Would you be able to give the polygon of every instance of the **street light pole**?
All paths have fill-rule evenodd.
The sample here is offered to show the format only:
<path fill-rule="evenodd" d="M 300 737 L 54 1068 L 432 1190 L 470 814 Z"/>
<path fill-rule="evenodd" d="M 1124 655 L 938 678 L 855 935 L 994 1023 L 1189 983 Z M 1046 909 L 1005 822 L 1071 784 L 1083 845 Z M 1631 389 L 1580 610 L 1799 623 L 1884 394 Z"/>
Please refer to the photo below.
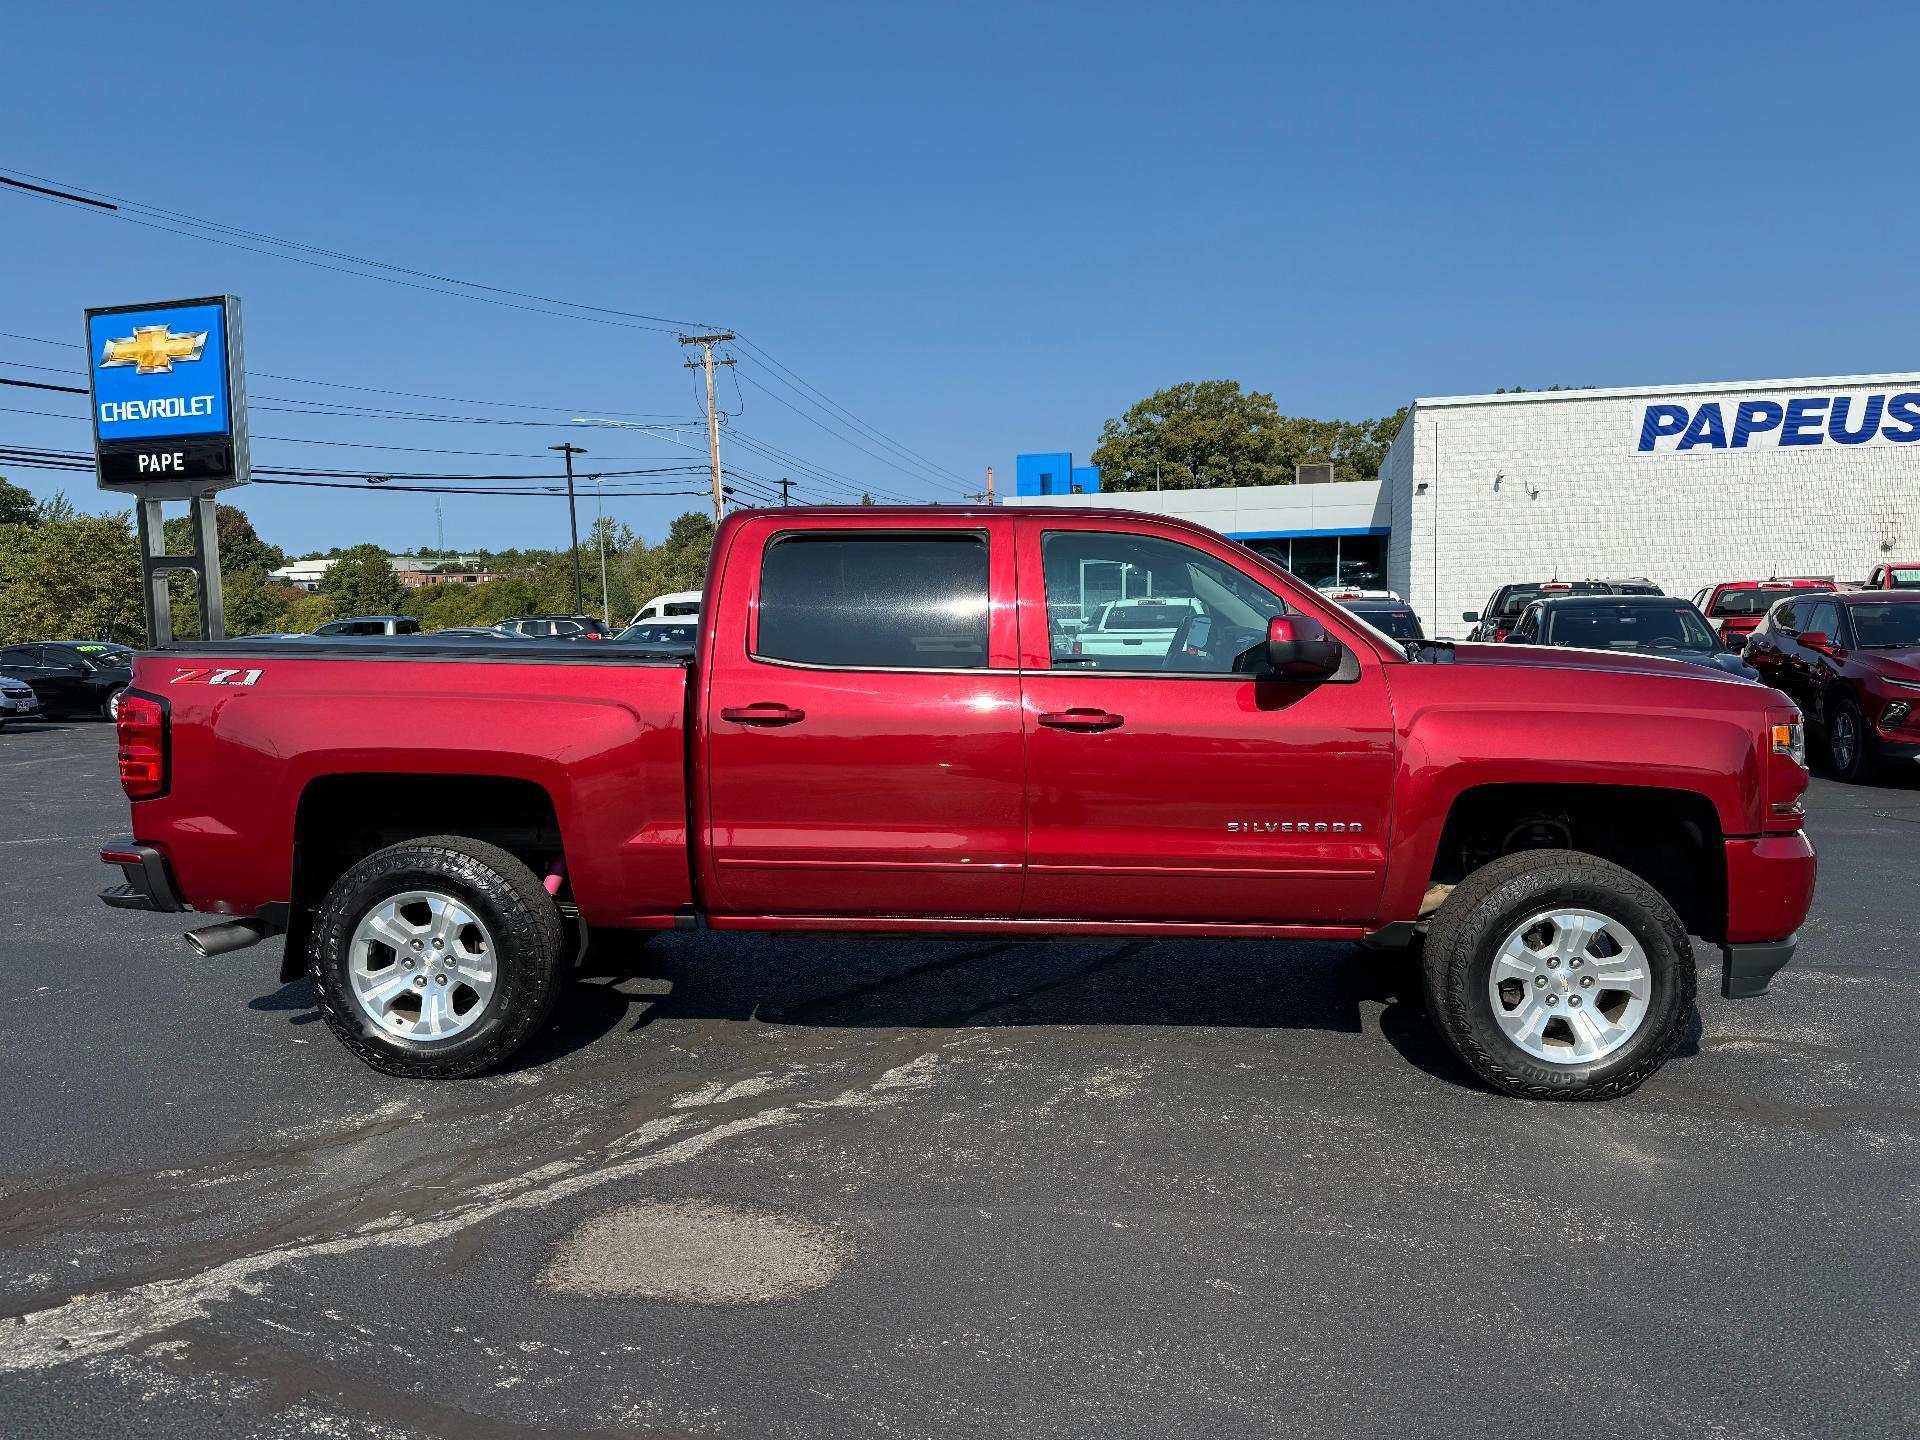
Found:
<path fill-rule="evenodd" d="M 584 448 L 568 443 L 550 446 L 550 450 L 562 452 L 565 460 L 570 527 L 572 543 L 574 613 L 580 614 L 583 606 L 581 573 L 578 538 L 575 489 L 573 465 L 573 455 L 587 453 Z"/>
<path fill-rule="evenodd" d="M 598 536 L 601 586 L 602 590 L 602 620 L 610 625 L 612 620 L 606 566 L 606 534 L 604 508 L 603 476 L 594 474 L 593 479 L 596 485 L 597 505 L 596 531 Z"/>

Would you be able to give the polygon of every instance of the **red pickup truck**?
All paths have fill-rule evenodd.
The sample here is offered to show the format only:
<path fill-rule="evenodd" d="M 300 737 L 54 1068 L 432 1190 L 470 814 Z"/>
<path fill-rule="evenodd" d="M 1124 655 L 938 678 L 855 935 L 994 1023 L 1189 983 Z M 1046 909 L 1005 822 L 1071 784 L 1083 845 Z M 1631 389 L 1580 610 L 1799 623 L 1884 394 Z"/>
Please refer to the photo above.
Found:
<path fill-rule="evenodd" d="M 1816 875 L 1800 804 L 1806 781 L 1800 712 L 1778 691 L 1660 657 L 1392 639 L 1232 541 L 1172 519 L 1085 510 L 861 507 L 739 512 L 718 530 L 694 650 L 415 638 L 194 643 L 140 657 L 117 722 L 133 835 L 102 850 L 125 877 L 101 897 L 115 906 L 238 916 L 188 937 L 206 955 L 284 932 L 283 977 L 307 973 L 335 1035 L 376 1069 L 417 1077 L 463 1077 L 504 1061 L 548 1019 L 585 933 L 594 927 L 1061 937 L 1194 937 L 1419 943 L 1427 1009 L 1463 1061 L 1498 1090 L 1538 1098 L 1601 1098 L 1632 1090 L 1672 1054 L 1694 1005 L 1693 933 L 1721 947 L 1723 994 L 1756 996 L 1791 955 Z M 1171 630 L 1090 654 L 1060 620 L 1143 595 L 1175 603 Z"/>

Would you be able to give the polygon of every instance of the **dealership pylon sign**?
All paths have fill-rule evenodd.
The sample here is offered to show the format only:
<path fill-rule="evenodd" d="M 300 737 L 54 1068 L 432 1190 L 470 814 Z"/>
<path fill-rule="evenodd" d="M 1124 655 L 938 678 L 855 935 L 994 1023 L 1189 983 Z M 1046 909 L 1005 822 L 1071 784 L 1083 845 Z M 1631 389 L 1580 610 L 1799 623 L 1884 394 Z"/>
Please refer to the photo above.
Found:
<path fill-rule="evenodd" d="M 171 612 L 166 580 L 170 570 L 190 570 L 198 580 L 205 639 L 223 638 L 224 624 L 215 506 L 218 491 L 248 482 L 250 470 L 239 300 L 233 296 L 88 309 L 85 321 L 98 488 L 136 498 L 149 642 L 160 646 L 172 641 Z M 188 501 L 194 522 L 194 547 L 190 555 L 168 556 L 164 539 L 162 501 Z"/>

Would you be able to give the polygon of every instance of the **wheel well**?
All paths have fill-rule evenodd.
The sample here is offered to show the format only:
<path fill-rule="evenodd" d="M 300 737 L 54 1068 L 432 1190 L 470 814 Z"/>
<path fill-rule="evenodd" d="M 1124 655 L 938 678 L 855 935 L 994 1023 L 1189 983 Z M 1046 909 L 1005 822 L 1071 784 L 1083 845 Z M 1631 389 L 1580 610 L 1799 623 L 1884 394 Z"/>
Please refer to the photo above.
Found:
<path fill-rule="evenodd" d="M 538 875 L 545 875 L 564 852 L 555 806 L 549 793 L 534 782 L 493 776 L 366 773 L 318 777 L 304 788 L 296 814 L 291 911 L 282 967 L 283 981 L 304 971 L 307 925 L 325 895 L 344 872 L 364 856 L 402 841 L 429 835 L 456 834 L 495 844 L 525 862 Z"/>
<path fill-rule="evenodd" d="M 1499 856 L 1532 849 L 1571 849 L 1599 856 L 1635 873 L 1659 890 L 1681 917 L 1689 932 L 1714 941 L 1723 937 L 1726 911 L 1725 850 L 1717 812 L 1706 797 L 1689 792 L 1650 787 L 1516 784 L 1480 786 L 1461 793 L 1450 808 L 1430 877 L 1430 885 L 1450 886 Z"/>

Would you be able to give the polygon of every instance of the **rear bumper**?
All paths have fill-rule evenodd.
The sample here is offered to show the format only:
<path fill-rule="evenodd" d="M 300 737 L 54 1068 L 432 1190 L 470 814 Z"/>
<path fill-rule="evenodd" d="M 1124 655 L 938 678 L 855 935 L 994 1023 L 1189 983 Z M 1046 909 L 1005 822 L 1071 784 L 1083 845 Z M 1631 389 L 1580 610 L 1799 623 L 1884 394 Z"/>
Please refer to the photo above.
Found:
<path fill-rule="evenodd" d="M 165 855 L 152 846 L 140 844 L 129 837 L 110 842 L 101 848 L 101 862 L 118 866 L 124 877 L 123 883 L 106 887 L 99 892 L 101 901 L 112 908 L 172 913 L 184 912 L 190 908 L 181 897 Z"/>
<path fill-rule="evenodd" d="M 1723 952 L 1722 994 L 1728 998 L 1749 998 L 1767 993 L 1769 979 L 1793 957 L 1800 927 L 1810 910 L 1817 872 L 1817 859 L 1812 845 L 1803 832 L 1726 840 L 1728 912 Z"/>

